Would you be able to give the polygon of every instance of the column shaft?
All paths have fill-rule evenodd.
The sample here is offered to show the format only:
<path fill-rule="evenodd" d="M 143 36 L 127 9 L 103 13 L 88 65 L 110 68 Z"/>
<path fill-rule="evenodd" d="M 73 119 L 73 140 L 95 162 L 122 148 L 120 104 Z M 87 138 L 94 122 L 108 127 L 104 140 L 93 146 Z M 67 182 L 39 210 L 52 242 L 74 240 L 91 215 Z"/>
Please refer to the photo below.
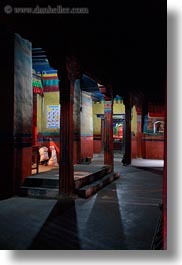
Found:
<path fill-rule="evenodd" d="M 125 151 L 124 156 L 122 161 L 123 165 L 129 165 L 131 162 L 131 109 L 130 96 L 128 96 L 124 99 L 125 109 Z"/>
<path fill-rule="evenodd" d="M 60 120 L 61 118 L 60 125 L 61 123 L 60 130 L 60 145 L 61 149 L 60 156 L 59 179 L 59 193 L 68 194 L 73 193 L 74 191 L 74 176 L 73 153 L 73 135 L 74 131 L 73 124 L 73 105 L 74 87 L 73 83 L 68 79 L 67 72 L 66 70 L 65 70 L 61 72 L 60 103 L 61 101 L 61 111 Z"/>
<path fill-rule="evenodd" d="M 113 134 L 113 122 L 112 118 L 113 112 L 113 105 L 112 101 L 106 101 L 105 106 L 105 114 L 104 131 L 104 164 L 110 165 L 112 170 L 113 170 Z"/>

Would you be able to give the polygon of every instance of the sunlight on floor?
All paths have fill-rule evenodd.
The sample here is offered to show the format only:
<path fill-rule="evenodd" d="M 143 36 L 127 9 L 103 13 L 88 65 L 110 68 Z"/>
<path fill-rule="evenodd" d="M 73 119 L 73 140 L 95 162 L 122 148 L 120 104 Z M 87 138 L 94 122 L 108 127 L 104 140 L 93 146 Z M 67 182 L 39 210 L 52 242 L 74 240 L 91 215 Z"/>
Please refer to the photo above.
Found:
<path fill-rule="evenodd" d="M 131 165 L 133 166 L 144 167 L 164 167 L 164 160 L 147 159 L 142 159 L 142 158 L 140 159 L 132 159 Z"/>

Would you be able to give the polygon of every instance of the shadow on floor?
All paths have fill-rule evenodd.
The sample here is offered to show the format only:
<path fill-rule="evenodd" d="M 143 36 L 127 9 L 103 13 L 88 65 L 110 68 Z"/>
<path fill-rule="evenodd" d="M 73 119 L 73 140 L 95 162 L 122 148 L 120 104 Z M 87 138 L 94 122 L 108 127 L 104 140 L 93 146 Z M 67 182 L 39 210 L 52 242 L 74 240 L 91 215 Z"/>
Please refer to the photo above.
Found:
<path fill-rule="evenodd" d="M 158 168 L 152 167 L 144 167 L 136 166 L 132 166 L 132 167 L 143 170 L 149 172 L 156 174 L 163 175 L 164 168 L 162 166 L 161 168 L 157 167 Z"/>
<path fill-rule="evenodd" d="M 68 199 L 66 200 L 62 200 L 58 201 L 50 214 L 42 228 L 32 244 L 29 249 L 34 250 L 32 249 L 41 250 L 75 250 L 80 249 L 77 227 L 77 221 L 75 207 L 75 201 L 72 199 Z"/>
<path fill-rule="evenodd" d="M 86 200 L 80 199 L 73 200 L 71 199 L 58 201 L 29 249 L 33 250 L 100 250 L 106 250 L 127 249 L 127 245 L 125 244 L 125 240 L 119 208 L 119 204 L 115 187 L 112 192 L 106 188 L 104 192 L 99 193 Z"/>

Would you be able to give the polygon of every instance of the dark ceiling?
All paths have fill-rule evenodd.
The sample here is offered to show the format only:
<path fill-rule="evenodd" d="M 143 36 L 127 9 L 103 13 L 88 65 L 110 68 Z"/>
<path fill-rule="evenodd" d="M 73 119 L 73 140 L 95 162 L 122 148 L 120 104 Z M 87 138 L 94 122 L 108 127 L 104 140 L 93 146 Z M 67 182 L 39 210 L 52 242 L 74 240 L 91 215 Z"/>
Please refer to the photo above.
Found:
<path fill-rule="evenodd" d="M 13 7 L 34 7 L 37 5 L 44 7 L 48 5 L 55 8 L 58 4 L 64 7 L 88 7 L 89 14 L 70 15 L 66 14 L 51 15 L 25 14 L 3 14 L 3 8 L 6 3 L 1 4 L 1 19 L 2 23 L 7 24 L 23 37 L 29 39 L 32 43 L 34 47 L 42 47 L 46 52 L 51 66 L 56 69 L 61 69 L 61 65 L 65 55 L 76 55 L 80 61 L 83 71 L 104 85 L 112 85 L 114 94 L 124 95 L 130 91 L 141 91 L 149 101 L 163 101 L 165 96 L 166 78 L 166 67 L 167 63 L 166 52 L 167 41 L 166 40 L 167 2 L 163 0 L 156 0 L 148 1 L 144 0 L 114 1 L 75 1 L 63 0 L 61 1 L 36 1 L 35 5 L 32 0 L 25 3 L 20 1 L 7 1 L 7 4 Z"/>

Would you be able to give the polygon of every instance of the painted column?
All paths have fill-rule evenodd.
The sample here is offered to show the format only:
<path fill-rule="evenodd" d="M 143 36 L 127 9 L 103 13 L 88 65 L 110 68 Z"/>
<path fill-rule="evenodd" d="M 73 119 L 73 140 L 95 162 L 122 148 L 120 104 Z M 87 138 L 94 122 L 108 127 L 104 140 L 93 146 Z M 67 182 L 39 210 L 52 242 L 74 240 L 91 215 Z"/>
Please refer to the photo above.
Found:
<path fill-rule="evenodd" d="M 14 150 L 13 145 L 13 115 L 14 109 L 13 105 L 14 99 L 14 37 L 12 33 L 12 35 L 8 34 L 5 29 L 1 29 L 0 40 L 1 45 L 0 54 L 0 58 L 1 58 L 0 62 L 1 84 L 1 117 L 0 140 L 0 156 L 1 166 L 0 187 L 0 200 L 10 197 L 14 194 L 14 163 L 13 154 Z"/>
<path fill-rule="evenodd" d="M 113 114 L 113 102 L 111 101 L 105 101 L 104 108 L 104 164 L 109 165 L 110 165 L 112 170 L 113 170 L 113 122 L 112 118 Z"/>
<path fill-rule="evenodd" d="M 5 31 L 0 34 L 1 49 L 0 54 L 1 60 L 0 64 L 1 80 L 1 88 L 2 86 L 1 95 L 2 99 L 1 104 L 1 108 L 2 112 L 1 119 L 0 146 L 0 153 L 1 169 L 3 173 L 0 179 L 0 198 L 5 198 L 10 197 L 18 193 L 19 188 L 23 182 L 25 177 L 31 175 L 32 159 L 32 125 L 33 103 L 32 80 L 32 58 L 31 49 L 32 51 L 31 43 L 27 40 L 23 39 L 19 34 L 10 34 Z"/>
<path fill-rule="evenodd" d="M 33 113 L 33 100 L 32 77 L 32 47 L 31 43 L 27 40 L 23 39 L 19 34 L 15 34 L 14 67 L 14 155 L 15 165 L 14 167 L 15 173 L 16 191 L 20 187 L 26 177 L 31 175 L 32 159 L 32 135 Z"/>
<path fill-rule="evenodd" d="M 124 98 L 125 112 L 125 152 L 122 161 L 123 165 L 127 165 L 131 164 L 131 103 L 130 96 L 128 96 Z"/>
<path fill-rule="evenodd" d="M 38 132 L 37 127 L 37 94 L 34 93 L 33 96 L 33 121 L 32 136 L 32 142 L 33 146 L 36 145 L 37 145 L 37 136 Z"/>
<path fill-rule="evenodd" d="M 137 158 L 142 158 L 142 140 L 143 136 L 142 129 L 142 108 L 140 107 L 136 107 L 137 115 L 137 129 L 136 140 L 136 144 Z"/>
<path fill-rule="evenodd" d="M 61 113 L 60 118 L 61 116 L 60 127 L 60 143 L 61 149 L 60 156 L 59 179 L 59 193 L 66 194 L 70 194 L 74 193 L 74 169 L 73 156 L 74 152 L 73 148 L 74 132 L 73 111 L 74 97 L 74 83 L 77 78 L 78 80 L 78 75 L 79 71 L 77 63 L 73 60 L 67 59 L 65 66 L 62 66 L 60 76 L 60 93 Z"/>

